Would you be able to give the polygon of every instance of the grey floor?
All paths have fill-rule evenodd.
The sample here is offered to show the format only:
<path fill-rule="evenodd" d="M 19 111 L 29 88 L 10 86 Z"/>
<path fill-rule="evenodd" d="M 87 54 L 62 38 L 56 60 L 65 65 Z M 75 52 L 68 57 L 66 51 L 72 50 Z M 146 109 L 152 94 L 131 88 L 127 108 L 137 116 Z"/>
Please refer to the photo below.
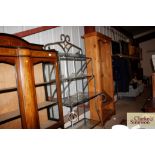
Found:
<path fill-rule="evenodd" d="M 121 124 L 122 120 L 126 120 L 127 114 L 129 112 L 142 112 L 142 108 L 146 100 L 150 95 L 150 90 L 149 88 L 145 88 L 143 93 L 135 98 L 123 98 L 119 99 L 116 103 L 116 115 L 112 116 L 110 120 L 105 123 L 104 127 L 103 127 L 100 125 L 96 126 L 95 129 L 111 129 L 113 125 Z"/>

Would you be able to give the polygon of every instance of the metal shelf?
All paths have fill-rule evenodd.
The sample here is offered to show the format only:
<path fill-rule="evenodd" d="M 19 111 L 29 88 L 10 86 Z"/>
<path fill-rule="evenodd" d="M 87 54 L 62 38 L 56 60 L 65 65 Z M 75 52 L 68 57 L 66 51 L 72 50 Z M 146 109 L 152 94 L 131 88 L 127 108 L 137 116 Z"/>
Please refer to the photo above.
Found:
<path fill-rule="evenodd" d="M 58 52 L 61 79 L 62 91 L 62 100 L 63 106 L 69 107 L 70 109 L 70 115 L 72 111 L 73 113 L 73 108 L 76 107 L 78 112 L 78 105 L 83 104 L 87 102 L 89 103 L 89 101 L 101 95 L 103 96 L 103 103 L 106 97 L 103 93 L 96 93 L 96 89 L 95 84 L 96 86 L 95 78 L 93 74 L 93 67 L 92 58 L 86 57 L 81 48 L 80 48 L 75 45 L 70 43 L 70 37 L 67 35 L 62 34 L 60 37 L 61 42 L 50 43 L 45 45 L 44 48 L 46 51 L 54 47 L 51 46 L 57 47 L 62 50 Z M 94 86 L 94 90 L 92 90 L 92 92 L 87 93 L 88 83 L 91 81 Z M 84 116 L 85 122 L 89 120 L 87 119 L 86 118 L 86 108 L 87 107 L 83 106 Z M 62 70 L 61 62 L 63 62 L 63 63 L 66 68 L 64 73 L 63 74 Z M 70 95 L 73 93 L 71 93 L 73 88 L 72 84 L 72 81 L 76 81 L 73 84 L 74 85 L 74 89 L 75 95 Z M 49 77 L 48 79 L 52 80 L 52 70 L 48 72 Z M 56 91 L 56 89 L 53 91 L 50 90 L 50 94 L 51 93 L 53 98 L 54 98 Z M 87 68 L 92 71 L 92 75 L 87 75 Z M 47 70 L 45 75 L 44 73 L 45 78 L 46 76 L 47 78 Z M 92 126 L 88 128 L 91 128 L 95 125 L 90 125 Z M 65 74 L 65 79 L 63 75 L 64 74 Z M 71 68 L 70 64 L 72 64 Z M 80 82 L 77 80 L 81 80 Z M 73 49 L 74 47 L 74 50 L 70 50 Z M 72 68 L 72 70 L 69 69 Z M 81 86 L 78 85 L 81 84 Z M 97 123 L 92 123 L 95 124 Z"/>
<path fill-rule="evenodd" d="M 74 61 L 85 61 L 91 59 L 91 58 L 84 56 L 86 55 L 80 54 L 69 54 L 59 53 L 59 59 L 61 60 L 72 61 L 76 60 Z"/>
<path fill-rule="evenodd" d="M 86 93 L 79 93 L 81 94 L 76 94 L 69 97 L 63 98 L 62 101 L 64 106 L 69 107 L 73 107 L 87 102 L 92 99 L 93 99 L 98 96 L 103 94 L 101 93 L 96 94 L 94 93 L 88 93 L 90 94 Z"/>
<path fill-rule="evenodd" d="M 87 76 L 83 76 L 73 77 L 65 78 L 61 79 L 61 82 L 70 81 L 78 80 L 90 78 L 95 77 L 92 75 L 93 76 L 89 76 L 85 75 Z"/>
<path fill-rule="evenodd" d="M 115 57 L 119 57 L 132 59 L 141 59 L 139 57 L 127 55 L 119 54 L 115 54 L 111 56 Z"/>
<path fill-rule="evenodd" d="M 76 123 L 72 126 L 67 127 L 67 129 L 91 129 L 97 126 L 100 122 L 98 121 L 92 120 L 90 119 L 84 118 L 82 119 Z"/>

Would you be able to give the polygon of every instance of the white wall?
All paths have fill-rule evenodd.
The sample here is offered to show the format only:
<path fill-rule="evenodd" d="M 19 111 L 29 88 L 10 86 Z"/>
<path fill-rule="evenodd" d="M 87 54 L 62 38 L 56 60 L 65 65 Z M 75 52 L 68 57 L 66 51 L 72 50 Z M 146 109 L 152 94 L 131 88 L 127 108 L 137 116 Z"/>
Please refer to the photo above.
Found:
<path fill-rule="evenodd" d="M 120 32 L 109 26 L 96 26 L 95 28 L 97 32 L 99 32 L 111 38 L 113 39 L 111 40 L 117 41 L 122 40 L 128 42 L 129 40 L 127 37 Z"/>
<path fill-rule="evenodd" d="M 62 26 L 52 29 L 48 30 L 38 33 L 22 38 L 24 39 L 31 43 L 42 44 L 44 45 L 45 44 L 52 42 L 60 41 L 60 34 L 65 34 L 70 36 L 70 39 L 73 44 L 75 44 L 83 49 L 84 49 L 84 46 L 83 39 L 80 37 L 84 35 L 84 27 L 82 26 Z M 0 33 L 5 33 L 12 34 L 23 31 L 27 30 L 38 27 L 36 26 L 0 26 Z"/>
<path fill-rule="evenodd" d="M 151 76 L 151 75 L 153 71 L 152 65 L 152 61 L 151 58 L 154 53 L 155 55 L 155 39 L 153 39 L 140 43 L 140 47 L 142 48 L 142 58 L 141 65 L 143 69 L 144 75 L 147 76 Z"/>
<path fill-rule="evenodd" d="M 12 34 L 23 31 L 27 30 L 38 27 L 36 26 L 0 26 L 0 33 L 5 33 Z"/>

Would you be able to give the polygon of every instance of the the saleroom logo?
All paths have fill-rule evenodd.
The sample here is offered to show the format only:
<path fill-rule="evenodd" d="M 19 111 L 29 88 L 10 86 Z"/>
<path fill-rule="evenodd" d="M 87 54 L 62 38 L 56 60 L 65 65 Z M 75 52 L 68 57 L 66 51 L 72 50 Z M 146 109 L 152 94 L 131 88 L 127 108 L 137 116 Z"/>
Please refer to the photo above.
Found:
<path fill-rule="evenodd" d="M 155 127 L 155 113 L 127 113 L 127 126 L 130 128 L 139 128 L 150 129 L 154 129 Z"/>

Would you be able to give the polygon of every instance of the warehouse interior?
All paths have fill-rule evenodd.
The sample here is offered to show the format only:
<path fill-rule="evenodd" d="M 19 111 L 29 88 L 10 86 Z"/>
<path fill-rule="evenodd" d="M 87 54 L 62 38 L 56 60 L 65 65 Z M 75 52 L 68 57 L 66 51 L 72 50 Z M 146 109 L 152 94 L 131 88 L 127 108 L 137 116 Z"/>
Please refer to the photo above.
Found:
<path fill-rule="evenodd" d="M 155 93 L 155 76 L 154 72 L 155 50 L 155 26 L 0 26 L 0 118 L 0 129 L 78 129 L 111 129 L 118 125 L 127 126 L 127 113 L 134 112 L 139 112 L 143 113 L 155 111 L 154 101 Z"/>

